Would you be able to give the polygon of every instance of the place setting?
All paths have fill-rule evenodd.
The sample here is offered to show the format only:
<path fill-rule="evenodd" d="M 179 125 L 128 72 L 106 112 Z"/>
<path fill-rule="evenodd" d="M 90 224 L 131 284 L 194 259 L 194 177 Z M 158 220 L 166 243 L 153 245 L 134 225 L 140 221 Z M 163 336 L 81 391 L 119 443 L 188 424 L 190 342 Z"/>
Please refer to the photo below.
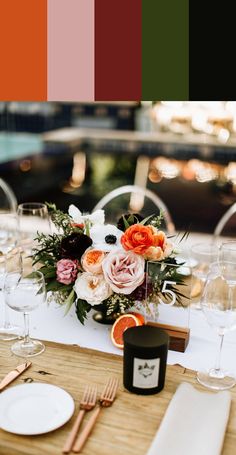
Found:
<path fill-rule="evenodd" d="M 35 382 L 22 384 L 12 387 L 2 392 L 7 386 L 31 366 L 31 361 L 21 365 L 7 374 L 0 384 L 0 389 L 1 393 L 0 398 L 1 409 L 0 414 L 0 426 L 2 430 L 18 435 L 33 436 L 44 434 L 56 430 L 68 422 L 73 415 L 75 410 L 75 402 L 71 395 L 67 391 L 60 387 L 51 384 Z M 81 451 L 97 419 L 102 408 L 110 407 L 115 400 L 119 383 L 116 378 L 109 378 L 100 395 L 98 395 L 96 386 L 86 384 L 80 404 L 80 410 L 73 426 L 62 449 L 62 453 L 70 453 L 70 451 L 77 453 Z M 84 416 L 85 412 L 95 409 L 90 419 L 84 427 L 77 438 L 79 429 Z"/>

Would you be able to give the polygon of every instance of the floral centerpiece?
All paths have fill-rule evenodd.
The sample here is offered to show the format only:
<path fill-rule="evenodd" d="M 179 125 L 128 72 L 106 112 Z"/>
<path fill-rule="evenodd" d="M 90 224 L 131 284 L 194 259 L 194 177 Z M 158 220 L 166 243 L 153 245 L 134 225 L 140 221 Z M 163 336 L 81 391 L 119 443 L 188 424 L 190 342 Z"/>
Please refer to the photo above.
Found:
<path fill-rule="evenodd" d="M 52 221 L 58 231 L 52 234 L 37 233 L 37 246 L 34 251 L 34 264 L 39 263 L 40 271 L 44 274 L 47 291 L 51 291 L 53 299 L 58 303 L 65 305 L 67 313 L 74 304 L 78 319 L 83 324 L 87 314 L 92 308 L 102 310 L 108 315 L 124 313 L 127 309 L 133 307 L 136 301 L 145 301 L 147 294 L 154 300 L 161 291 L 163 281 L 171 277 L 176 284 L 182 284 L 182 277 L 178 273 L 176 257 L 173 244 L 160 229 L 163 217 L 161 213 L 144 219 L 138 214 L 125 214 L 118 220 L 117 225 L 105 224 L 104 210 L 99 210 L 90 215 L 82 215 L 79 209 L 71 205 L 67 214 L 57 209 L 54 204 L 48 204 Z M 162 275 L 149 282 L 146 270 L 147 261 L 173 264 L 166 271 L 162 271 Z M 181 295 L 175 290 L 177 298 L 181 299 Z"/>

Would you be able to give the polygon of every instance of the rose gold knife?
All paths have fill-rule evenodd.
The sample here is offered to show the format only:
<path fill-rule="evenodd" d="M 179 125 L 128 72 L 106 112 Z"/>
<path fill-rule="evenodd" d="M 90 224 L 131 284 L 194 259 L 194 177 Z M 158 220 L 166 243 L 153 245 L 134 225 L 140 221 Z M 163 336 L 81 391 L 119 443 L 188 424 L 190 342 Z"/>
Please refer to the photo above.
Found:
<path fill-rule="evenodd" d="M 29 367 L 30 367 L 32 363 L 28 361 L 18 366 L 13 370 L 8 373 L 3 379 L 0 383 L 0 391 L 1 391 L 16 378 L 22 373 Z"/>

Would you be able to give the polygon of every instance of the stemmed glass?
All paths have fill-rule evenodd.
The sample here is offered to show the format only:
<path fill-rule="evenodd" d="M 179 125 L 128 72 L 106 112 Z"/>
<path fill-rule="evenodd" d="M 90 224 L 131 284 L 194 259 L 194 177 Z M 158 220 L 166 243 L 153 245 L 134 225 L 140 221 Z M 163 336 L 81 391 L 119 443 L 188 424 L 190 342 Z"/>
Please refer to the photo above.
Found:
<path fill-rule="evenodd" d="M 217 246 L 213 244 L 199 243 L 192 245 L 190 252 L 190 257 L 193 280 L 192 283 L 191 296 L 194 302 L 190 305 L 196 309 L 201 309 L 200 301 L 200 297 L 203 290 L 204 284 L 206 281 L 207 275 L 209 272 L 210 264 L 218 260 L 218 255 L 219 251 Z"/>
<path fill-rule="evenodd" d="M 220 261 L 227 261 L 231 262 L 236 263 L 236 241 L 232 241 L 234 240 L 230 241 L 227 241 L 223 242 L 220 246 L 219 257 Z"/>
<path fill-rule="evenodd" d="M 225 333 L 236 328 L 236 282 L 235 278 L 236 274 L 236 264 L 226 261 L 222 261 L 217 263 L 213 263 L 210 268 L 210 271 L 207 277 L 201 300 L 202 309 L 209 325 L 217 330 L 219 337 L 219 347 L 215 365 L 208 372 L 202 371 L 197 373 L 197 380 L 203 385 L 211 389 L 218 390 L 223 390 L 232 388 L 236 384 L 236 379 L 229 373 L 221 369 L 221 354 L 223 343 Z M 232 284 L 234 276 L 234 285 Z"/>
<path fill-rule="evenodd" d="M 226 241 L 221 244 L 219 252 L 219 263 L 221 266 L 221 270 L 222 274 L 227 281 L 229 285 L 229 291 L 232 296 L 233 296 L 234 291 L 234 287 L 236 284 L 236 241 Z"/>
<path fill-rule="evenodd" d="M 4 286 L 4 290 L 5 300 L 8 306 L 14 310 L 21 312 L 23 312 L 24 318 L 24 339 L 18 341 L 12 345 L 11 350 L 15 355 L 22 357 L 31 357 L 42 353 L 45 349 L 45 347 L 41 341 L 31 339 L 29 335 L 29 313 L 35 309 L 46 300 L 46 291 L 44 277 L 42 273 L 38 271 L 34 271 L 29 275 L 25 275 L 22 273 L 9 272 L 6 276 Z"/>
<path fill-rule="evenodd" d="M 35 239 L 38 232 L 43 232 L 47 234 L 51 232 L 50 220 L 46 204 L 33 202 L 27 202 L 19 205 L 17 211 L 18 215 L 19 231 L 19 239 L 20 243 L 26 252 L 31 255 L 33 249 L 36 245 Z"/>
<path fill-rule="evenodd" d="M 0 217 L 0 290 L 3 289 L 5 276 L 7 272 L 13 271 L 21 273 L 22 267 L 22 263 L 20 251 L 16 248 L 14 248 L 17 242 L 18 236 L 18 231 L 17 214 L 14 212 L 7 212 L 5 213 L 1 212 Z M 0 339 L 6 341 L 15 340 L 22 333 L 22 329 L 19 327 L 10 323 L 9 315 L 7 306 L 5 304 L 4 313 L 4 319 L 3 324 L 0 328 Z"/>
<path fill-rule="evenodd" d="M 12 212 L 8 211 L 1 211 L 0 214 L 0 253 L 1 255 L 7 253 L 13 248 L 16 246 L 18 239 L 18 222 L 17 213 L 13 211 Z"/>

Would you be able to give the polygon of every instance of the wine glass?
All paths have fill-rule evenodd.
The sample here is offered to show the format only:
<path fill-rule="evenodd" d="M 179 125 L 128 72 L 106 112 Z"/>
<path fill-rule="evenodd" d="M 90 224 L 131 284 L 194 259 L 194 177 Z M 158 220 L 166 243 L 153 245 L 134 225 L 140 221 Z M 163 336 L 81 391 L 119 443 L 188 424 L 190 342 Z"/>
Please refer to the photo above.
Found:
<path fill-rule="evenodd" d="M 16 212 L 4 211 L 0 211 L 0 291 L 3 287 L 5 272 L 5 256 L 16 246 L 18 239 L 18 221 Z"/>
<path fill-rule="evenodd" d="M 51 232 L 51 228 L 50 223 L 49 216 L 46 204 L 41 203 L 29 202 L 19 204 L 17 212 L 18 213 L 19 235 L 19 239 L 20 243 L 26 252 L 31 256 L 33 248 L 37 246 L 36 240 L 37 232 L 43 232 L 47 234 Z"/>
<path fill-rule="evenodd" d="M 6 211 L 1 211 L 0 214 L 0 255 L 1 255 L 8 252 L 13 248 L 16 246 L 18 239 L 18 222 L 17 213 L 15 212 Z"/>
<path fill-rule="evenodd" d="M 234 240 L 230 241 L 227 241 L 223 242 L 220 246 L 219 259 L 223 261 L 227 261 L 231 262 L 236 263 L 236 241 L 232 241 Z"/>
<path fill-rule="evenodd" d="M 209 325 L 217 330 L 219 337 L 219 347 L 215 365 L 208 371 L 199 371 L 197 374 L 197 381 L 206 387 L 215 390 L 223 390 L 232 388 L 236 383 L 236 378 L 228 372 L 225 372 L 221 367 L 221 354 L 223 343 L 225 333 L 236 328 L 236 279 L 233 286 L 232 283 L 232 276 L 236 274 L 236 265 L 230 262 L 212 263 L 205 285 L 201 300 L 202 309 Z"/>
<path fill-rule="evenodd" d="M 207 275 L 209 272 L 210 265 L 214 262 L 218 260 L 219 251 L 217 246 L 213 244 L 199 243 L 192 245 L 190 252 L 190 261 L 193 279 L 192 282 L 191 297 L 195 301 L 190 305 L 196 309 L 201 309 L 200 301 L 200 297 L 203 290 L 204 284 L 206 280 Z"/>
<path fill-rule="evenodd" d="M 24 339 L 18 341 L 12 345 L 11 350 L 15 355 L 22 357 L 31 357 L 42 353 L 45 349 L 45 347 L 41 341 L 31 339 L 29 335 L 29 313 L 35 309 L 46 300 L 46 291 L 44 277 L 42 273 L 38 271 L 34 271 L 29 275 L 25 275 L 22 273 L 9 272 L 6 276 L 4 286 L 4 293 L 6 302 L 9 307 L 16 311 L 23 312 L 24 318 Z"/>
<path fill-rule="evenodd" d="M 8 253 L 0 256 L 0 289 L 4 289 L 4 284 L 6 273 L 13 272 L 21 274 L 22 272 L 22 259 L 21 252 L 19 248 L 15 248 Z M 4 306 L 4 320 L 3 324 L 0 328 L 0 340 L 7 341 L 13 340 L 19 337 L 22 333 L 22 328 L 10 322 L 8 307 L 5 303 Z M 4 293 L 3 296 L 4 299 Z"/>
<path fill-rule="evenodd" d="M 229 291 L 233 296 L 234 291 L 234 287 L 236 284 L 236 241 L 226 241 L 221 244 L 219 254 L 219 262 L 221 269 L 222 276 L 227 280 L 229 287 Z"/>

